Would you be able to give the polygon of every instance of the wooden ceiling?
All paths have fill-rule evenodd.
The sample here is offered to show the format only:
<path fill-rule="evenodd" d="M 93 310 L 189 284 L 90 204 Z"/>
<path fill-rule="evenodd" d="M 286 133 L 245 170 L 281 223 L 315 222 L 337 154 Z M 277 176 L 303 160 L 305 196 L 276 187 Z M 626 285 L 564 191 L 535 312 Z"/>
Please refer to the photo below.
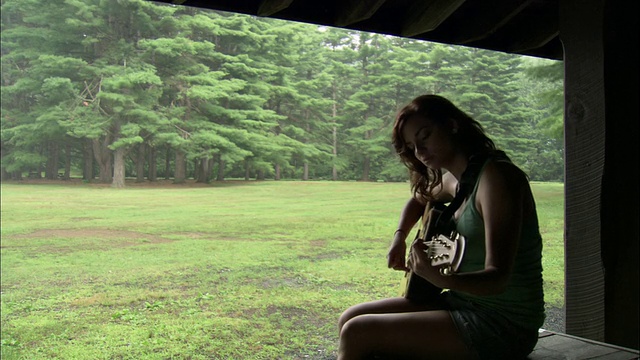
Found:
<path fill-rule="evenodd" d="M 558 0 L 372 0 L 159 0 L 162 2 L 308 23 L 398 36 L 442 43 L 460 45 L 504 52 L 559 60 L 563 59 L 563 51 L 559 36 L 559 21 Z"/>

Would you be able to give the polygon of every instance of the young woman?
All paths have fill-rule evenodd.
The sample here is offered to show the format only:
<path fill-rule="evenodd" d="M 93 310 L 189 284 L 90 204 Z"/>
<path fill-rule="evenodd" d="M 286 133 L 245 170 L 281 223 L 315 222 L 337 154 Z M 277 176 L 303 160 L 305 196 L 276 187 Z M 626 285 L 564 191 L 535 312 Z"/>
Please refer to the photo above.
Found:
<path fill-rule="evenodd" d="M 413 301 L 402 297 L 385 299 L 356 305 L 346 310 L 339 319 L 340 342 L 338 360 L 377 359 L 510 359 L 526 358 L 537 342 L 538 331 L 544 320 L 541 255 L 542 245 L 535 205 L 527 176 L 504 155 L 485 134 L 480 124 L 443 97 L 435 95 L 424 95 L 415 99 L 398 113 L 393 129 L 392 142 L 400 158 L 410 171 L 412 196 L 403 209 L 388 255 L 388 266 L 394 270 L 411 271 L 439 287 L 450 290 L 425 301 Z M 454 215 L 457 231 L 466 238 L 466 248 L 459 272 L 447 276 L 431 265 L 425 254 L 425 245 L 420 242 L 414 243 L 409 262 L 404 261 L 407 253 L 406 237 L 423 213 L 427 201 L 450 201 L 455 196 L 459 180 L 474 155 L 487 156 L 468 196 Z"/>

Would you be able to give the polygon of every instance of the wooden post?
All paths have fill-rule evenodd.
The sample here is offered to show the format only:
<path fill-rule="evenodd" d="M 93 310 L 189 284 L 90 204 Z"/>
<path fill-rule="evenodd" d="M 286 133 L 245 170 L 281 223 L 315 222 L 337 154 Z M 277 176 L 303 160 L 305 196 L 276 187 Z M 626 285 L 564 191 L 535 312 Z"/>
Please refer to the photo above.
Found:
<path fill-rule="evenodd" d="M 565 210 L 565 298 L 566 310 L 565 327 L 568 334 L 631 348 L 638 349 L 638 296 L 639 190 L 638 125 L 640 121 L 638 107 L 638 14 L 634 3 L 609 0 L 560 0 L 560 35 L 564 46 L 565 76 L 565 143 L 566 155 Z"/>
<path fill-rule="evenodd" d="M 640 223 L 639 198 L 639 133 L 640 113 L 638 103 L 640 99 L 639 85 L 638 28 L 638 16 L 637 3 L 607 0 L 604 11 L 604 73 L 605 105 L 605 162 L 602 185 L 601 226 L 602 237 L 601 242 L 603 264 L 605 269 L 605 342 L 635 349 L 639 348 L 639 242 Z"/>
<path fill-rule="evenodd" d="M 604 342 L 604 269 L 602 264 L 600 243 L 601 235 L 600 217 L 601 189 L 605 155 L 604 85 L 602 30 L 602 16 L 605 0 L 560 0 L 560 35 L 564 46 L 565 76 L 565 262 L 565 331 L 569 334 Z"/>

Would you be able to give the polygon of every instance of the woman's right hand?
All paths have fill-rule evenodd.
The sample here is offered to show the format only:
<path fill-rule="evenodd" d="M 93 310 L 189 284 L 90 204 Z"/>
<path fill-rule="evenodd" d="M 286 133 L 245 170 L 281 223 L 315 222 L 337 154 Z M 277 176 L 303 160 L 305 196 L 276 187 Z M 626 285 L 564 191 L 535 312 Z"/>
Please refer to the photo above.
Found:
<path fill-rule="evenodd" d="M 396 270 L 409 271 L 407 264 L 406 253 L 407 247 L 406 240 L 411 230 L 420 218 L 424 212 L 426 204 L 421 203 L 416 197 L 411 197 L 406 203 L 401 212 L 397 229 L 394 234 L 392 243 L 387 256 L 388 263 L 388 267 Z"/>
<path fill-rule="evenodd" d="M 387 255 L 388 267 L 394 269 L 394 270 L 409 271 L 409 270 L 406 264 L 406 246 L 405 239 L 400 236 L 399 237 L 397 233 Z"/>

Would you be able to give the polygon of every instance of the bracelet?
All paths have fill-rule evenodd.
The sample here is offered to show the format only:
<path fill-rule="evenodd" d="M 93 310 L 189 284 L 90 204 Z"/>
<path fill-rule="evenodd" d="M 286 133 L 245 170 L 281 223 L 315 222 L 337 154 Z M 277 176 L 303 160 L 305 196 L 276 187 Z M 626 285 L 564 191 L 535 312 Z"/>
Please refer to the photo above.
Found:
<path fill-rule="evenodd" d="M 441 267 L 439 270 L 440 274 L 443 276 L 452 276 L 453 274 L 453 272 L 450 266 L 445 266 L 447 267 Z"/>
<path fill-rule="evenodd" d="M 397 229 L 394 233 L 394 238 L 395 236 L 398 232 L 399 232 L 403 234 L 405 238 L 409 235 L 405 232 L 405 231 L 401 229 Z"/>

